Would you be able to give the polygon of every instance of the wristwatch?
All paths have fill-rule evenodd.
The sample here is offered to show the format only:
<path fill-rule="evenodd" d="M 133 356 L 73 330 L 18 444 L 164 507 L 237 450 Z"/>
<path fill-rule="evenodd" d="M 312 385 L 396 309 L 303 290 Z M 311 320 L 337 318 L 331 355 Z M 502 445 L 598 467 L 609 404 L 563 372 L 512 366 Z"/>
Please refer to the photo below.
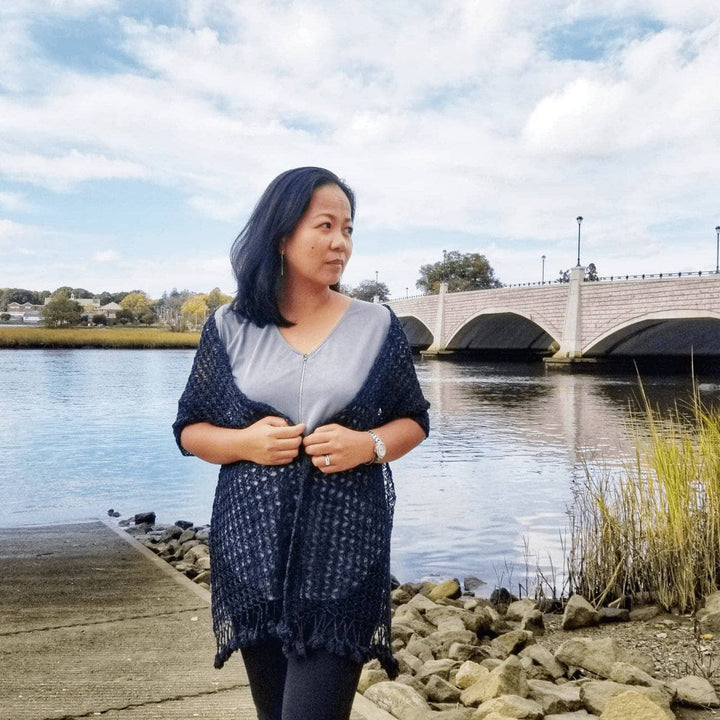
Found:
<path fill-rule="evenodd" d="M 375 432 L 369 430 L 367 431 L 371 436 L 375 442 L 375 446 L 374 450 L 375 454 L 375 458 L 367 464 L 378 463 L 383 463 L 386 453 L 386 447 L 383 441 Z"/>

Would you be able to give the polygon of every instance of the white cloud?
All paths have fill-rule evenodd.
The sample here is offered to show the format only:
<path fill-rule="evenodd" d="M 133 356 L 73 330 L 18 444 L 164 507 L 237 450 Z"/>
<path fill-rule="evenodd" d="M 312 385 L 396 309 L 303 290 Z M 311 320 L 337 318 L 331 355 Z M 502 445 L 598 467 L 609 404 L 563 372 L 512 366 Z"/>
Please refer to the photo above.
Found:
<path fill-rule="evenodd" d="M 102 251 L 99 251 L 94 254 L 92 258 L 94 262 L 101 263 L 115 263 L 121 259 L 118 253 L 113 250 L 106 250 Z"/>
<path fill-rule="evenodd" d="M 0 166 L 7 177 L 59 190 L 65 190 L 78 182 L 101 179 L 141 179 L 147 176 L 146 171 L 139 165 L 128 161 L 116 160 L 101 155 L 82 153 L 74 149 L 60 156 L 23 153 L 24 154 L 0 153 Z"/>
<path fill-rule="evenodd" d="M 0 191 L 0 209 L 11 212 L 28 210 L 30 206 L 23 194 L 19 193 Z"/>
<path fill-rule="evenodd" d="M 190 210 L 239 229 L 264 186 L 281 170 L 301 164 L 325 164 L 340 173 L 358 192 L 360 220 L 378 238 L 384 230 L 416 228 L 423 241 L 409 257 L 404 248 L 367 247 L 352 261 L 371 277 L 382 256 L 414 267 L 396 281 L 396 294 L 413 285 L 419 264 L 436 260 L 448 233 L 457 233 L 460 250 L 493 249 L 497 273 L 507 282 L 536 276 L 537 257 L 562 247 L 571 261 L 575 215 L 587 216 L 587 247 L 598 267 L 647 262 L 651 242 L 656 262 L 701 262 L 705 241 L 692 230 L 679 254 L 662 229 L 676 225 L 685 231 L 717 211 L 720 99 L 715 87 L 720 58 L 719 3 L 616 0 L 598 5 L 587 0 L 554 0 L 541 4 L 520 0 L 373 3 L 363 4 L 322 0 L 292 2 L 177 0 L 188 21 L 175 27 L 121 15 L 124 5 L 100 0 L 28 4 L 13 0 L 0 13 L 14 31 L 0 30 L 0 80 L 10 91 L 0 97 L 0 179 L 81 193 L 83 183 L 106 179 L 141 180 L 181 194 Z M 121 49 L 132 61 L 124 70 L 105 74 L 49 62 L 30 31 L 34 13 L 109 18 L 121 34 Z M 608 38 L 609 52 L 592 61 L 553 58 L 544 43 L 545 36 L 579 20 L 591 23 L 601 15 L 617 21 L 647 19 L 647 29 L 635 37 Z M 173 246 L 175 284 L 196 287 L 180 262 L 190 251 Z M 132 272 L 156 282 L 137 262 Z M 6 197 L 21 194 L 11 185 Z"/>

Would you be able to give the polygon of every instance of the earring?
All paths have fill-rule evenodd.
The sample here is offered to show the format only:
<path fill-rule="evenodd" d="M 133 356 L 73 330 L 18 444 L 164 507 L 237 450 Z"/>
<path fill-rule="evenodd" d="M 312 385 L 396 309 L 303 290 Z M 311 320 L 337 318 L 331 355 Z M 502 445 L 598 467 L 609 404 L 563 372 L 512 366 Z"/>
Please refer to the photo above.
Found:
<path fill-rule="evenodd" d="M 281 253 L 281 277 L 284 276 L 284 253 Z"/>

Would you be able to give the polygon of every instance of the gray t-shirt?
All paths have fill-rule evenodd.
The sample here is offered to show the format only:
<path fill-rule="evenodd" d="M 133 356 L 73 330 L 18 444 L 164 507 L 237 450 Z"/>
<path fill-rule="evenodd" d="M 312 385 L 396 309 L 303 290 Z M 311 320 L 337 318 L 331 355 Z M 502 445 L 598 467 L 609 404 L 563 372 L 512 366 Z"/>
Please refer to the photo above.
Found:
<path fill-rule="evenodd" d="M 384 306 L 353 299 L 345 313 L 322 343 L 306 355 L 292 347 L 274 324 L 261 328 L 242 318 L 227 305 L 218 308 L 215 317 L 220 337 L 229 356 L 236 385 L 250 399 L 269 404 L 296 423 L 305 422 L 307 435 L 332 417 L 354 398 L 366 379 L 389 330 L 391 313 Z"/>

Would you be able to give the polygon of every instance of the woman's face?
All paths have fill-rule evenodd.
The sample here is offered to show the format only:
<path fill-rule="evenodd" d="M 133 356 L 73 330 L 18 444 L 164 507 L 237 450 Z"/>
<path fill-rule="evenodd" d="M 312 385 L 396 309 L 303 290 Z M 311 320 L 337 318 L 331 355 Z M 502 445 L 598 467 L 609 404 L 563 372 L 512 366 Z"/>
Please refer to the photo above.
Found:
<path fill-rule="evenodd" d="M 287 280 L 308 282 L 328 287 L 338 282 L 352 252 L 352 231 L 353 227 L 350 204 L 346 195 L 337 185 L 329 184 L 317 188 L 314 192 L 308 207 L 301 217 L 292 233 L 284 239 L 280 249 L 284 252 L 284 272 Z"/>

